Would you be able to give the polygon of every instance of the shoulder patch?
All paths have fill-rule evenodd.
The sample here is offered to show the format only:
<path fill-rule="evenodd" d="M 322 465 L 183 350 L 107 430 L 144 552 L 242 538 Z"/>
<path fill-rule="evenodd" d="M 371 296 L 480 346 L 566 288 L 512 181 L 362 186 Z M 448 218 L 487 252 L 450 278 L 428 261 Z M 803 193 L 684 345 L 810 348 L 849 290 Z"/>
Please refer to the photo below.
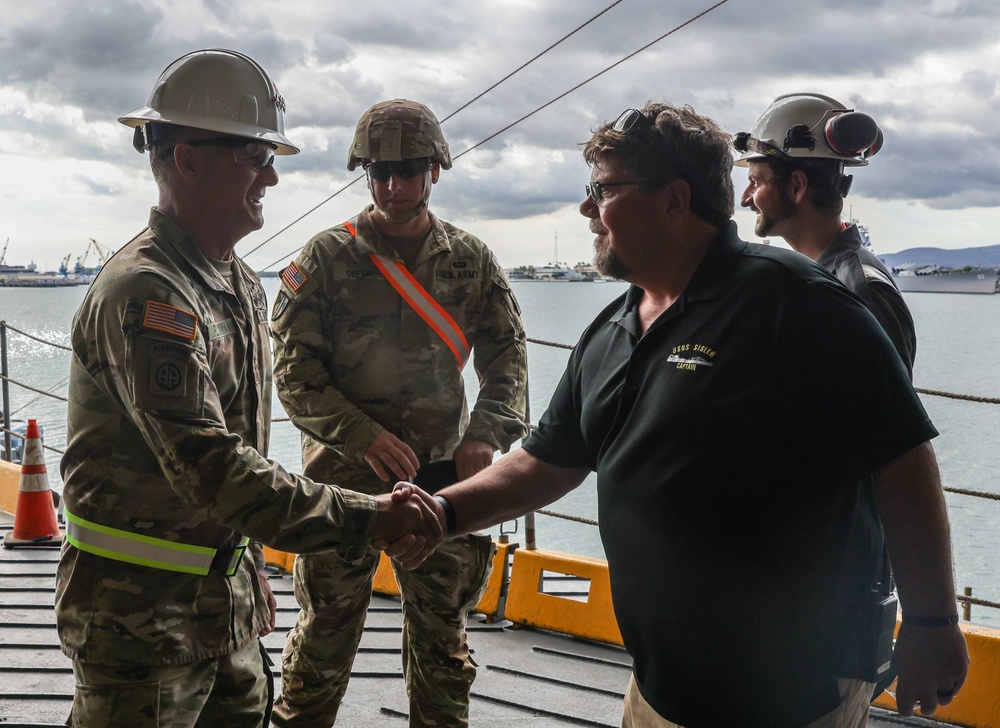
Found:
<path fill-rule="evenodd" d="M 168 304 L 155 301 L 146 301 L 142 322 L 144 328 L 156 330 L 171 334 L 189 340 L 195 339 L 198 319 L 197 315 L 193 313 Z"/>
<path fill-rule="evenodd" d="M 272 321 L 277 321 L 286 311 L 290 302 L 290 297 L 283 291 L 279 291 L 274 306 L 271 318 Z"/>
<path fill-rule="evenodd" d="M 293 293 L 297 292 L 307 280 L 307 276 L 302 271 L 296 263 L 292 262 L 280 273 L 280 277 Z"/>

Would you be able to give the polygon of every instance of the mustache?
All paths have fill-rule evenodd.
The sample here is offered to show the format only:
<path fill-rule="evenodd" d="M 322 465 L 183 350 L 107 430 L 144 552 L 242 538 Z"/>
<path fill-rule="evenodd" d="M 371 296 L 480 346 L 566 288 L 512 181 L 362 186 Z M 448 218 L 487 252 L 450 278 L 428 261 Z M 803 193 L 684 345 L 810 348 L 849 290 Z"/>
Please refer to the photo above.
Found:
<path fill-rule="evenodd" d="M 595 221 L 592 221 L 589 226 L 590 231 L 595 234 L 606 234 L 607 230 L 605 228 Z"/>

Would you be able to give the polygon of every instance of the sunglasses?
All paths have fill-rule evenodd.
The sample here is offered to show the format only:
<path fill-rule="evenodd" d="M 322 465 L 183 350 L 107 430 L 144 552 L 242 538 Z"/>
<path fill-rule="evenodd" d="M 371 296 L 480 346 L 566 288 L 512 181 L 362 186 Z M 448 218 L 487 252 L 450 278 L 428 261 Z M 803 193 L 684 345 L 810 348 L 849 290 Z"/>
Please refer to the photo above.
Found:
<path fill-rule="evenodd" d="M 634 109 L 628 109 L 623 111 L 612 125 L 612 130 L 620 133 L 627 134 L 640 131 L 651 126 L 651 122 L 641 111 Z"/>
<path fill-rule="evenodd" d="M 409 180 L 420 174 L 426 172 L 431 161 L 427 158 L 415 158 L 398 161 L 387 162 L 369 162 L 363 166 L 370 178 L 382 182 L 388 181 L 391 176 L 395 175 L 403 180 Z"/>
<path fill-rule="evenodd" d="M 592 201 L 596 204 L 602 200 L 605 188 L 619 186 L 637 185 L 645 183 L 671 182 L 673 178 L 653 178 L 643 180 L 616 182 L 603 182 L 591 181 L 585 186 L 585 190 Z"/>
<path fill-rule="evenodd" d="M 234 160 L 238 163 L 246 164 L 260 173 L 273 165 L 275 150 L 270 144 L 259 142 L 249 142 L 245 139 L 233 137 L 223 137 L 206 139 L 185 141 L 191 147 L 212 146 L 233 148 Z"/>

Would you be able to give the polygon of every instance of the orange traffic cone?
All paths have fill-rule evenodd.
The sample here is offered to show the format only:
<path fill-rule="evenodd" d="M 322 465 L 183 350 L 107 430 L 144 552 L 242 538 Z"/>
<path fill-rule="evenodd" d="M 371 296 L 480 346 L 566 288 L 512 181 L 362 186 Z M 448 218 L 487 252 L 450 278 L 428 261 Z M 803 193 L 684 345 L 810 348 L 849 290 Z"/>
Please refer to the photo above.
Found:
<path fill-rule="evenodd" d="M 28 422 L 23 451 L 21 474 L 13 530 L 3 538 L 5 548 L 61 546 L 63 536 L 58 526 L 52 494 L 49 488 L 46 467 L 43 455 L 39 430 L 36 420 L 32 419 Z"/>

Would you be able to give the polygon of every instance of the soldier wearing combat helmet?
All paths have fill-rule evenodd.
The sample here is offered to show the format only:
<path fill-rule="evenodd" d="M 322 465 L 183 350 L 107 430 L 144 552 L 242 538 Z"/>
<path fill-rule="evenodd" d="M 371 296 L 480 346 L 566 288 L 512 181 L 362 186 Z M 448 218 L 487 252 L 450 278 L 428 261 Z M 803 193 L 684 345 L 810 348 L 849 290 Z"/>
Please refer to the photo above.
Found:
<path fill-rule="evenodd" d="M 249 57 L 228 50 L 203 50 L 182 56 L 161 74 L 146 105 L 119 120 L 134 129 L 134 147 L 147 152 L 160 195 L 146 228 L 114 255 L 93 282 L 73 322 L 67 448 L 61 463 L 68 534 L 56 576 L 56 619 L 63 652 L 72 659 L 77 687 L 68 726 L 142 726 L 258 728 L 268 722 L 270 669 L 257 639 L 274 628 L 275 602 L 264 573 L 260 543 L 296 553 L 333 549 L 349 560 L 366 553 L 372 540 L 394 542 L 390 550 L 412 567 L 442 535 L 428 496 L 411 488 L 409 500 L 370 496 L 307 480 L 266 459 L 270 424 L 271 372 L 266 303 L 258 276 L 232 252 L 239 239 L 262 226 L 264 192 L 278 183 L 273 157 L 299 151 L 283 134 L 284 102 L 264 70 Z"/>
<path fill-rule="evenodd" d="M 475 474 L 524 434 L 525 338 L 517 306 L 500 263 L 479 239 L 437 218 L 428 208 L 429 192 L 452 161 L 437 119 L 426 106 L 406 99 L 378 103 L 361 116 L 348 158 L 348 169 L 364 168 L 373 202 L 352 219 L 316 235 L 281 275 L 282 285 L 272 315 L 276 378 L 280 400 L 303 435 L 304 474 L 324 481 L 345 483 L 371 494 L 388 492 L 395 480 L 412 480 L 429 488 Z M 396 570 L 402 593 L 405 620 L 403 654 L 411 726 L 467 726 L 470 690 L 476 672 L 465 637 L 465 619 L 484 588 L 494 548 L 486 535 L 472 534 L 443 543 L 433 558 L 411 573 Z M 275 704 L 273 721 L 280 726 L 330 726 L 335 721 L 361 635 L 378 558 L 373 552 L 353 561 L 333 552 L 297 558 L 295 567 L 296 595 L 303 609 L 286 642 L 282 667 L 282 692 Z M 470 358 L 478 375 L 480 394 L 469 412 L 461 370 Z"/>

